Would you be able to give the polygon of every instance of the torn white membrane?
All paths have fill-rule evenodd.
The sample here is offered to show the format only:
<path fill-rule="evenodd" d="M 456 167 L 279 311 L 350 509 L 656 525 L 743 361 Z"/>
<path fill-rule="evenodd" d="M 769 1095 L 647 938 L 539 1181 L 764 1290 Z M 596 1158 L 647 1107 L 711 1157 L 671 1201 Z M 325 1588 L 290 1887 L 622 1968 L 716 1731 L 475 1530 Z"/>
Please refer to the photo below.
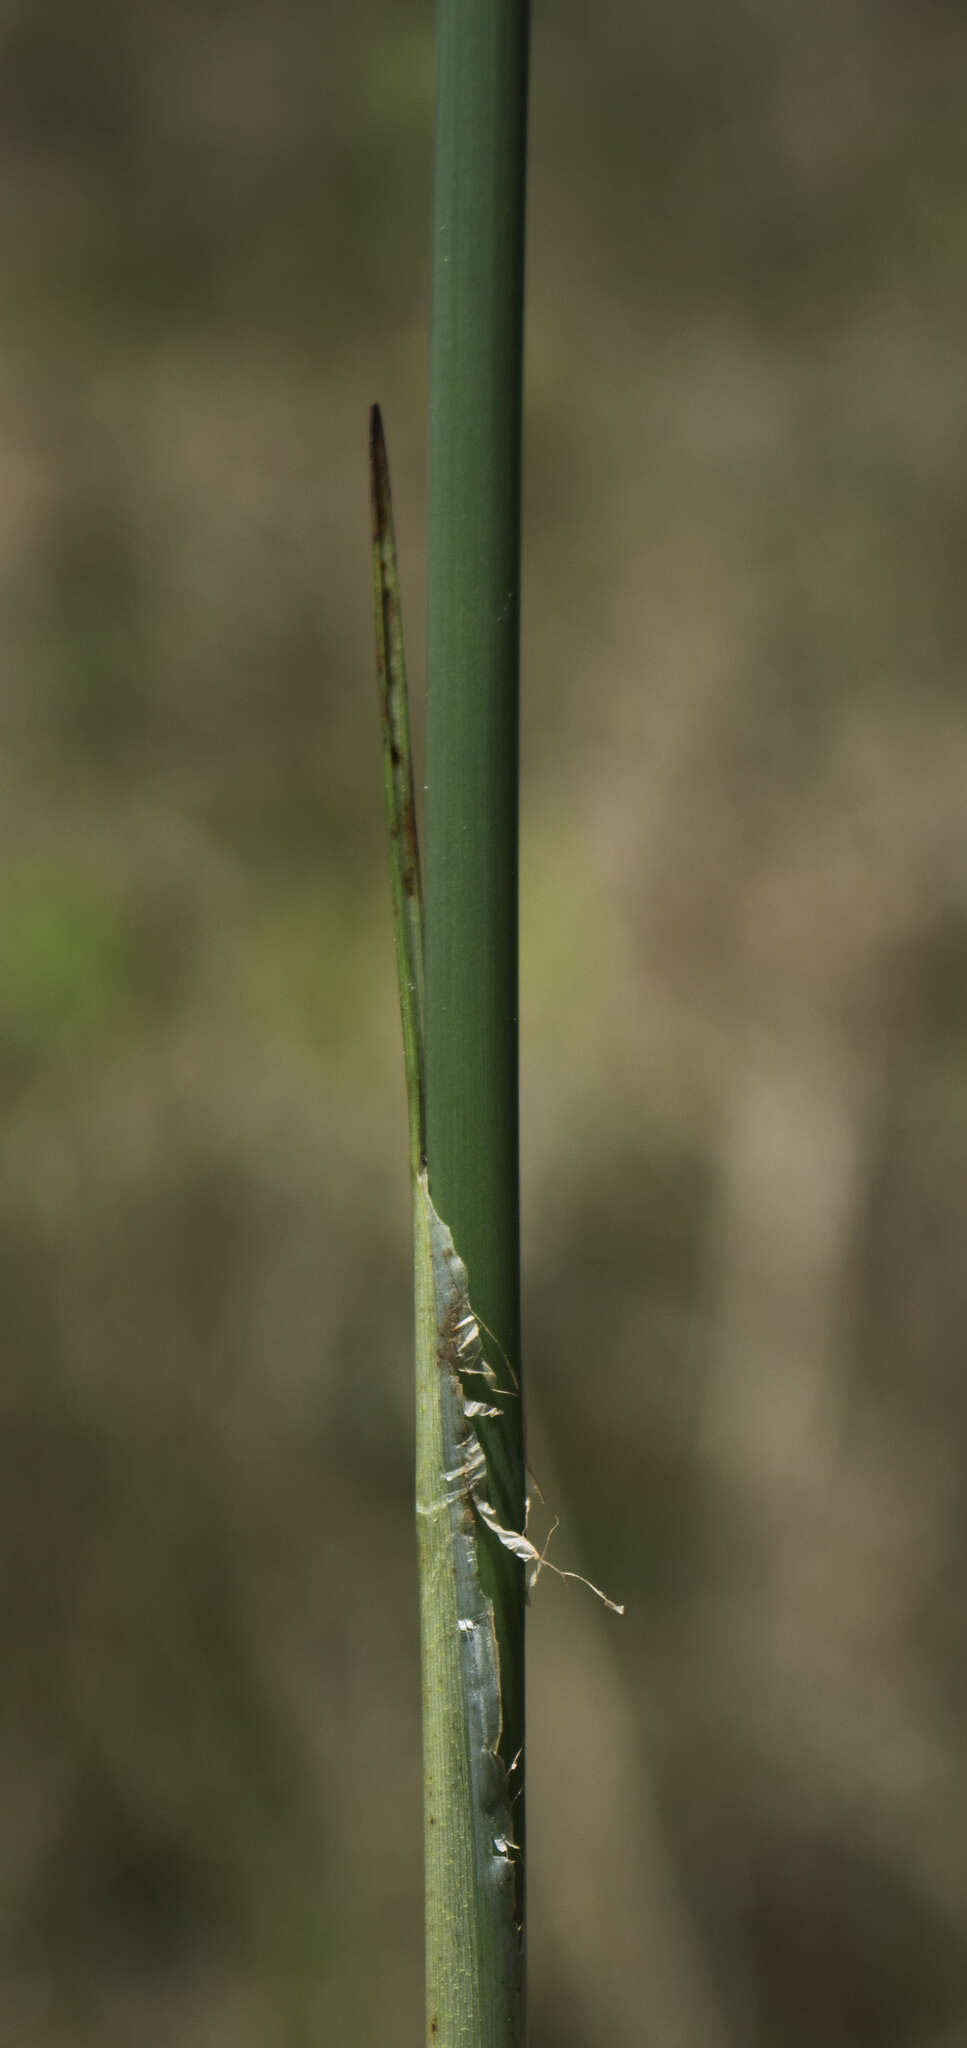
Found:
<path fill-rule="evenodd" d="M 612 1611 L 623 1615 L 625 1605 L 613 1601 L 589 1580 L 577 1572 L 561 1569 L 547 1558 L 547 1547 L 560 1522 L 556 1517 L 541 1551 L 526 1533 L 531 1500 L 527 1499 L 524 1531 L 505 1528 L 486 1496 L 487 1474 L 486 1456 L 475 1426 L 480 1417 L 500 1421 L 505 1411 L 496 1401 L 510 1397 L 518 1389 L 501 1388 L 482 1347 L 481 1325 L 470 1304 L 467 1271 L 454 1246 L 451 1233 L 434 1208 L 423 1176 L 433 1258 L 440 1362 L 458 1382 L 465 1428 L 453 1450 L 463 1455 L 447 1456 L 447 1485 L 470 1495 L 474 1510 L 498 1541 L 528 1567 L 527 1589 L 530 1594 L 545 1567 L 560 1578 L 583 1584 Z M 482 1400 L 469 1395 L 463 1384 L 465 1377 L 485 1379 L 490 1399 Z"/>
<path fill-rule="evenodd" d="M 520 1790 L 520 1756 L 507 1768 L 501 1755 L 502 1711 L 499 1653 L 493 1605 L 482 1584 L 479 1553 L 484 1527 L 523 1564 L 532 1587 L 547 1561 L 524 1531 L 505 1527 L 493 1504 L 487 1459 L 478 1427 L 497 1429 L 517 1391 L 507 1361 L 500 1379 L 484 1354 L 479 1321 L 470 1304 L 467 1274 L 449 1229 L 433 1208 L 424 1170 L 415 1187 L 415 1258 L 417 1321 L 417 1511 L 421 1561 L 421 1628 L 424 1700 L 425 1848 L 429 1896 L 465 1900 L 473 1894 L 489 1896 L 492 1906 L 479 1916 L 470 1911 L 460 1932 L 461 1971 L 472 1988 L 498 1977 L 507 2010 L 520 2010 L 522 1995 L 522 1936 L 513 1807 Z M 427 1978 L 438 2001 L 447 2002 L 452 1972 L 451 1932 L 444 1916 L 428 1920 Z M 483 1924 L 496 1930 L 496 1950 L 483 1941 L 478 1930 Z M 470 1825 L 442 1825 L 440 1819 L 466 1813 Z M 442 2009 L 436 2013 L 445 2038 Z"/>

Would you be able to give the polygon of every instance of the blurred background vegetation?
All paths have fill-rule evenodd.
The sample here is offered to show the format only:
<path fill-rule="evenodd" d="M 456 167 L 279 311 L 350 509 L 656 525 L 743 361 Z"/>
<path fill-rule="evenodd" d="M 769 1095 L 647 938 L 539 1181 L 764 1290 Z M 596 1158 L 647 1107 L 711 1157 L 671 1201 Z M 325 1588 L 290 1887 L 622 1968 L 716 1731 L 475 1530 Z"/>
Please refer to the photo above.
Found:
<path fill-rule="evenodd" d="M 967 1374 L 967 844 L 964 831 L 967 448 L 967 20 L 952 0 L 537 2 L 534 25 L 526 475 L 522 999 L 526 1348 L 532 1462 L 565 1523 L 556 1550 L 629 1603 L 623 1625 L 574 1590 L 544 1582 L 530 1624 L 532 2048 L 962 2048 L 967 2041 Z M 380 398 L 390 434 L 413 676 L 421 675 L 434 16 L 415 2 L 6 0 L 0 10 L 0 656 L 2 683 L 0 956 L 3 1660 L 0 1684 L 0 2038 L 12 2048 L 308 2048 L 350 2037 L 393 2046 L 420 2038 L 422 1955 L 406 1145 L 373 672 L 365 463 L 367 404 Z"/>

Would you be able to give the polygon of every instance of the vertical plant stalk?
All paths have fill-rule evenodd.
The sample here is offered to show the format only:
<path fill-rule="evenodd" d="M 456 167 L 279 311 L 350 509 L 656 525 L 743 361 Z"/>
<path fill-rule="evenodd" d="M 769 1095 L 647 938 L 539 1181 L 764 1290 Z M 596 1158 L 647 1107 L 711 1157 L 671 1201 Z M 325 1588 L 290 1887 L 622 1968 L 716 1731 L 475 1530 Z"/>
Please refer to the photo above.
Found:
<path fill-rule="evenodd" d="M 414 1222 L 417 1458 L 416 1508 L 419 1539 L 427 1920 L 427 2040 L 441 2048 L 509 2048 L 523 2039 L 523 1963 L 521 1803 L 523 1750 L 507 1748 L 506 1693 L 488 1565 L 495 1545 L 523 1592 L 520 1565 L 529 1566 L 531 1586 L 544 1568 L 585 1585 L 617 1613 L 625 1611 L 580 1574 L 554 1566 L 527 1534 L 527 1513 L 505 1525 L 494 1503 L 521 1440 L 519 1383 L 499 1345 L 500 1371 L 486 1355 L 480 1322 L 471 1304 L 467 1270 L 430 1196 L 425 1139 L 423 920 L 401 614 L 388 465 L 379 412 L 374 406 L 369 424 L 376 632 L 398 977 L 406 1073 Z"/>
<path fill-rule="evenodd" d="M 427 1927 L 427 2039 L 439 2048 L 505 2048 L 520 2039 L 522 1949 L 519 1904 L 520 1857 L 512 1814 L 520 1783 L 520 1757 L 506 1758 L 495 1610 L 481 1574 L 485 1544 L 506 1545 L 519 1581 L 522 1559 L 540 1563 L 523 1530 L 502 1527 L 493 1503 L 495 1475 L 480 1435 L 486 1421 L 495 1439 L 520 1433 L 518 1389 L 486 1359 L 480 1327 L 470 1302 L 466 1269 L 430 1197 L 425 1152 L 423 1029 L 423 931 L 405 666 L 388 465 L 378 408 L 369 422 L 376 632 L 397 962 L 406 1073 L 414 1215 L 417 1460 L 416 1501 L 419 1536 Z"/>
<path fill-rule="evenodd" d="M 476 1309 L 518 1370 L 520 1357 L 517 962 L 521 414 L 528 31 L 528 0 L 439 0 L 431 357 L 427 754 L 426 1101 L 430 1190 L 469 1271 Z M 523 1584 L 519 1560 L 488 1535 L 481 1540 L 481 1578 L 494 1607 L 501 1686 L 501 1755 L 506 1765 L 524 1754 Z M 524 1463 L 518 1402 L 513 1421 L 480 1421 L 495 1514 L 506 1529 L 524 1528 Z M 492 1987 L 501 2030 L 485 2037 L 508 2046 L 523 2039 L 524 1802 L 522 1789 L 514 1803 L 519 1983 Z"/>
<path fill-rule="evenodd" d="M 524 2036 L 523 1561 L 537 1556 L 527 1539 L 519 1383 L 485 1356 L 480 1328 L 488 1328 L 501 1360 L 520 1358 L 517 986 L 517 866 L 521 416 L 525 152 L 528 37 L 528 0 L 439 0 L 431 399 L 427 780 L 428 879 L 425 995 L 405 676 L 388 475 L 378 413 L 371 422 L 376 615 L 414 1195 L 417 1412 L 417 1505 L 421 1581 L 426 1899 L 427 2042 L 435 2048 L 518 2048 Z M 481 1315 L 471 1308 L 467 1267 Z"/>

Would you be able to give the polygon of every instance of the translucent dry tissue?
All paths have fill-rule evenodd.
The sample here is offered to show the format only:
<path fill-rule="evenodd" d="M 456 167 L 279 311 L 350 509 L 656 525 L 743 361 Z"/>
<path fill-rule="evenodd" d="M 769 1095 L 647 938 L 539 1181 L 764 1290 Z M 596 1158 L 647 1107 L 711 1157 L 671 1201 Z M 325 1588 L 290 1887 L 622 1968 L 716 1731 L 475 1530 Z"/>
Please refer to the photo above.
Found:
<path fill-rule="evenodd" d="M 528 1566 L 528 1593 L 532 1590 L 545 1567 L 561 1578 L 585 1585 L 613 1612 L 624 1614 L 624 1604 L 614 1602 L 582 1574 L 556 1566 L 547 1556 L 549 1542 L 560 1522 L 556 1517 L 541 1551 L 524 1530 L 519 1532 L 502 1526 L 485 1493 L 488 1462 L 475 1425 L 480 1418 L 502 1419 L 506 1399 L 516 1398 L 517 1388 L 501 1388 L 483 1350 L 480 1322 L 470 1303 L 467 1271 L 454 1246 L 452 1234 L 432 1205 L 425 1168 L 419 1176 L 420 1198 L 424 1208 L 433 1277 L 437 1369 L 451 1380 L 453 1398 L 444 1437 L 444 1492 L 438 1499 L 417 1499 L 417 1514 L 425 1516 L 468 1503 L 501 1544 Z M 485 1386 L 475 1394 L 467 1389 L 466 1381 L 482 1380 Z M 540 1498 L 536 1481 L 529 1475 Z"/>
<path fill-rule="evenodd" d="M 484 1352 L 480 1324 L 471 1305 L 467 1273 L 449 1229 L 432 1206 L 425 1169 L 417 1176 L 415 1225 L 417 1348 L 417 1499 L 425 1671 L 439 1713 L 428 1715 L 425 1727 L 425 1782 L 428 1866 L 444 1853 L 436 1818 L 465 1798 L 470 1815 L 470 1837 L 448 1851 L 447 1870 L 452 1880 L 454 1860 L 493 1903 L 493 1924 L 504 1947 L 503 1974 L 511 1987 L 517 1979 L 519 1930 L 513 1814 L 519 1756 L 506 1765 L 500 1753 L 502 1718 L 499 1654 L 493 1605 L 482 1584 L 477 1546 L 481 1524 L 527 1567 L 531 1589 L 544 1567 L 590 1586 L 580 1574 L 559 1571 L 523 1532 L 503 1527 L 488 1497 L 488 1465 L 478 1433 L 479 1420 L 500 1421 L 517 1388 L 502 1385 Z M 452 1740 L 454 1726 L 465 1729 L 465 1739 Z M 616 1613 L 624 1610 L 591 1587 Z"/>

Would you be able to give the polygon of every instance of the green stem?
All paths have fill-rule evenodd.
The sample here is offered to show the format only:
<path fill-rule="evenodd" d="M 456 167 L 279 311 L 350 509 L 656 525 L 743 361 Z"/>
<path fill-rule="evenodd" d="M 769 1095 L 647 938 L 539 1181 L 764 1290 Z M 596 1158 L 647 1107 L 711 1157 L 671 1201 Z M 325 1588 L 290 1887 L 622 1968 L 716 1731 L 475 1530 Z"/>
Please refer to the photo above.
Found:
<path fill-rule="evenodd" d="M 426 1102 L 430 1193 L 468 1269 L 474 1306 L 518 1372 L 520 1356 L 517 1026 L 517 866 L 521 416 L 528 11 L 526 0 L 439 0 L 431 395 L 427 745 Z M 495 1612 L 502 1696 L 501 1755 L 508 1766 L 523 1748 L 523 1589 L 520 1562 L 486 1534 L 481 1538 L 481 1576 Z M 505 1527 L 523 1527 L 524 1475 L 519 1402 L 514 1425 L 481 1422 L 493 1507 Z M 509 2045 L 523 2039 L 522 2008 L 493 1986 L 498 2031 L 485 2037 Z M 428 1925 L 447 1912 L 447 1903 L 428 1892 Z M 516 1910 L 523 1951 L 523 1862 L 520 1858 Z M 523 1797 L 514 1806 L 515 1840 L 523 1846 Z"/>
<path fill-rule="evenodd" d="M 464 1264 L 430 1197 L 424 1155 L 423 933 L 405 666 L 388 466 L 378 408 L 369 422 L 376 630 L 396 948 L 409 1114 L 414 1226 L 416 1435 L 416 1497 L 420 1582 L 426 1892 L 427 2038 L 439 2048 L 502 2048 L 519 2038 L 523 1995 L 520 1843 L 514 1809 L 521 1795 L 522 1756 L 503 1750 L 504 1714 L 494 1603 L 484 1579 L 489 1531 L 515 1558 L 540 1556 L 516 1528 L 503 1528 L 493 1504 L 498 1470 L 483 1444 L 485 1417 L 497 1444 L 506 1435 L 512 1448 L 520 1434 L 520 1402 L 512 1371 L 498 1374 L 485 1352 Z"/>

